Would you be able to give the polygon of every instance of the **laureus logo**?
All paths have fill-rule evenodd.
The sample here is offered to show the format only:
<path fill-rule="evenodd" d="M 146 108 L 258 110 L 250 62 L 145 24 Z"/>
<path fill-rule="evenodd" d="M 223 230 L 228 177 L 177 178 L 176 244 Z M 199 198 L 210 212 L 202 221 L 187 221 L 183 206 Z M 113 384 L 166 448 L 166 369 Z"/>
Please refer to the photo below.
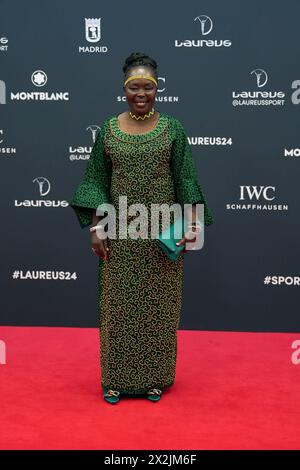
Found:
<path fill-rule="evenodd" d="M 95 144 L 97 133 L 100 129 L 100 127 L 96 125 L 91 125 L 87 127 L 86 130 L 89 130 L 91 132 L 93 144 L 94 142 Z"/>
<path fill-rule="evenodd" d="M 247 90 L 243 91 L 232 91 L 232 106 L 272 106 L 280 106 L 284 105 L 285 101 L 285 93 L 281 91 L 255 90 L 250 91 Z M 268 74 L 264 69 L 260 68 L 256 68 L 250 71 L 250 76 L 255 79 L 255 84 L 258 89 L 262 89 L 268 82 Z"/>
<path fill-rule="evenodd" d="M 189 39 L 181 40 L 175 39 L 175 47 L 229 47 L 233 44 L 230 40 L 226 39 L 219 39 L 206 38 L 202 39 Z M 208 36 L 211 32 L 213 28 L 213 22 L 211 18 L 207 15 L 199 15 L 194 18 L 194 23 L 199 25 L 199 34 L 204 37 L 204 36 Z"/>
<path fill-rule="evenodd" d="M 34 199 L 28 200 L 26 199 L 21 201 L 15 200 L 15 206 L 18 207 L 65 207 L 69 206 L 68 201 L 62 200 L 58 200 L 40 199 L 32 200 Z M 33 179 L 32 182 L 37 185 L 38 191 L 40 197 L 45 197 L 50 191 L 51 187 L 50 182 L 45 176 L 40 176 Z"/>
<path fill-rule="evenodd" d="M 213 27 L 213 23 L 211 18 L 209 16 L 205 15 L 200 15 L 195 18 L 194 21 L 199 21 L 201 26 L 201 33 L 202 35 L 206 35 L 210 33 Z"/>
<path fill-rule="evenodd" d="M 90 132 L 89 133 L 91 137 L 92 142 L 92 146 L 69 146 L 69 161 L 88 160 L 90 157 L 90 153 L 91 155 L 92 148 L 95 143 L 98 131 L 102 128 L 97 125 L 90 125 L 85 129 Z"/>
<path fill-rule="evenodd" d="M 34 184 L 36 182 L 38 185 L 40 196 L 44 196 L 48 194 L 50 191 L 50 183 L 48 179 L 44 177 L 38 177 L 33 180 Z"/>
<path fill-rule="evenodd" d="M 251 71 L 250 74 L 253 74 L 256 78 L 256 83 L 258 88 L 265 86 L 268 80 L 268 76 L 266 72 L 262 69 L 255 69 Z"/>

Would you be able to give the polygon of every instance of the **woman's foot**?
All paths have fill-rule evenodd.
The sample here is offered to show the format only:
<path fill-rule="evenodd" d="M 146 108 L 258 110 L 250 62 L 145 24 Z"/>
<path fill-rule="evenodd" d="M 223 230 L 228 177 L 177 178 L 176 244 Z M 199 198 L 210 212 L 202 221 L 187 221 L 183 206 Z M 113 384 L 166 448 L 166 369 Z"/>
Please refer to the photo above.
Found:
<path fill-rule="evenodd" d="M 104 400 L 105 400 L 110 403 L 113 404 L 117 403 L 120 399 L 120 393 L 119 391 L 109 390 L 105 392 L 104 392 L 103 396 Z"/>
<path fill-rule="evenodd" d="M 152 401 L 159 401 L 161 397 L 162 393 L 162 391 L 160 389 L 154 388 L 148 391 L 147 392 L 147 398 Z"/>

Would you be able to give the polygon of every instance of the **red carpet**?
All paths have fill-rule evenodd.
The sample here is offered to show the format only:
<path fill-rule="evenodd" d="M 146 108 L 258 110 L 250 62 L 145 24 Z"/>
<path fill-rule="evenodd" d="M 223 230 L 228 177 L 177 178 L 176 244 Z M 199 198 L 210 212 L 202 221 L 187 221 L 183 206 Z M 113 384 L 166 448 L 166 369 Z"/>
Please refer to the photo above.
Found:
<path fill-rule="evenodd" d="M 0 433 L 0 449 L 7 449 L 192 449 L 300 449 L 300 365 L 295 365 L 291 360 L 293 341 L 300 339 L 300 334 L 178 331 L 178 358 L 175 384 L 165 392 L 160 402 L 153 403 L 144 398 L 124 398 L 116 405 L 110 405 L 103 400 L 100 385 L 99 346 L 99 333 L 97 329 L 38 327 L 0 327 L 0 339 L 6 343 L 6 364 L 0 364 L 1 424 Z"/>

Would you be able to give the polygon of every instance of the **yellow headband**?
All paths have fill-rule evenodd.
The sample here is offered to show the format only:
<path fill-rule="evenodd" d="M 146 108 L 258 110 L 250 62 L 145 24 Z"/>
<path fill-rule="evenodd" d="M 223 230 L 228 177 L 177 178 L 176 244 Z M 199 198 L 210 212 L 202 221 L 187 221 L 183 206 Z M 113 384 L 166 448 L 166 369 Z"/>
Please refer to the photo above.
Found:
<path fill-rule="evenodd" d="M 138 78 L 145 78 L 152 81 L 157 85 L 158 85 L 156 79 L 150 76 L 144 75 L 133 75 L 126 79 L 125 83 L 124 81 L 124 85 L 125 87 L 127 83 L 132 80 Z"/>

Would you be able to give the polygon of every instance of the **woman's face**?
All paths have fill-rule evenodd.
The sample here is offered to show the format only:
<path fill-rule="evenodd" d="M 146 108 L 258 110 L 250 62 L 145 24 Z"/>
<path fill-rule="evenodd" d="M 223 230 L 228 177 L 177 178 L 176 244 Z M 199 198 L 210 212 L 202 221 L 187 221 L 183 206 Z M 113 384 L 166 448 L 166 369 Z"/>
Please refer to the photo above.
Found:
<path fill-rule="evenodd" d="M 154 107 L 155 99 L 157 88 L 156 84 L 151 80 L 144 78 L 136 78 L 128 82 L 125 87 L 123 86 L 124 91 L 127 99 L 127 102 L 131 112 L 136 115 L 143 115 L 149 112 Z M 133 75 L 141 75 L 150 76 L 156 79 L 151 68 L 143 67 L 139 66 L 139 67 L 132 68 L 126 78 L 128 78 Z"/>

